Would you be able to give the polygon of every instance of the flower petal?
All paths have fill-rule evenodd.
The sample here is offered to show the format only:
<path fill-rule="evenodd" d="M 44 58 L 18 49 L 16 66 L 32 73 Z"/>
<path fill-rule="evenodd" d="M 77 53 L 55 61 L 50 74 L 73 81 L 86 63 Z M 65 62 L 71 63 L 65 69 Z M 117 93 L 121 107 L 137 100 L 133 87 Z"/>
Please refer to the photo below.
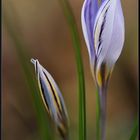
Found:
<path fill-rule="evenodd" d="M 103 55 L 107 50 L 109 46 L 110 40 L 112 35 L 113 25 L 115 11 L 116 5 L 116 0 L 105 0 L 102 4 L 98 12 L 96 17 L 93 31 L 94 36 L 93 40 L 94 38 L 94 45 L 96 52 L 97 57 L 99 58 L 99 55 L 103 56 Z M 100 53 L 103 54 L 101 55 L 100 54 Z M 103 53 L 102 53 L 100 52 L 103 52 Z"/>
<path fill-rule="evenodd" d="M 48 111 L 49 115 L 53 116 L 53 119 L 54 117 L 55 119 L 54 114 L 56 114 L 52 103 L 53 99 L 52 95 L 51 93 L 50 95 L 51 91 L 49 84 L 44 75 L 42 71 L 41 65 L 40 65 L 38 60 L 31 59 L 31 62 L 34 64 L 36 73 L 37 74 L 37 78 L 40 91 L 40 92 L 42 99 L 47 111 Z"/>
<path fill-rule="evenodd" d="M 65 137 L 68 132 L 67 133 L 68 123 L 68 117 L 67 112 L 63 98 L 59 89 L 56 83 L 48 71 L 41 65 L 40 64 L 38 60 L 31 59 L 31 62 L 34 64 L 37 76 L 40 92 L 43 102 L 46 108 L 48 113 L 50 116 L 54 121 L 57 127 L 59 132 L 62 137 Z"/>
<path fill-rule="evenodd" d="M 113 64 L 114 65 L 121 53 L 123 47 L 124 41 L 125 30 L 124 27 L 124 19 L 122 10 L 121 5 L 121 4 L 120 0 L 118 0 L 117 3 L 116 13 L 115 15 L 113 29 L 111 40 L 108 51 L 107 52 L 105 57 L 105 61 L 109 63 L 108 64 L 111 68 Z"/>
<path fill-rule="evenodd" d="M 58 105 L 60 110 L 61 110 L 63 117 L 65 117 L 65 119 L 68 119 L 68 116 L 64 101 L 64 100 L 60 91 L 56 83 L 53 78 L 46 69 L 42 66 L 42 69 L 46 77 L 47 77 L 51 84 L 53 89 L 54 89 L 55 93 L 54 91 L 55 97 L 56 101 L 57 99 L 57 103 Z"/>
<path fill-rule="evenodd" d="M 102 4 L 97 14 L 94 27 L 94 44 L 96 52 L 97 57 L 96 68 L 96 78 L 99 79 L 100 71 L 103 63 L 104 64 L 108 66 L 105 66 L 110 69 L 110 72 L 113 66 L 113 65 L 118 58 L 121 52 L 123 46 L 124 38 L 124 21 L 121 7 L 120 0 L 105 0 Z M 110 73 L 109 70 L 106 70 L 108 74 L 107 75 Z"/>
<path fill-rule="evenodd" d="M 94 50 L 93 35 L 92 30 L 94 26 L 94 23 L 98 8 L 98 0 L 85 0 L 82 8 L 81 17 L 82 27 L 85 40 L 88 50 L 88 51 L 90 58 L 93 57 L 95 53 L 94 54 Z"/>
<path fill-rule="evenodd" d="M 101 0 L 101 4 L 102 3 L 106 0 Z"/>

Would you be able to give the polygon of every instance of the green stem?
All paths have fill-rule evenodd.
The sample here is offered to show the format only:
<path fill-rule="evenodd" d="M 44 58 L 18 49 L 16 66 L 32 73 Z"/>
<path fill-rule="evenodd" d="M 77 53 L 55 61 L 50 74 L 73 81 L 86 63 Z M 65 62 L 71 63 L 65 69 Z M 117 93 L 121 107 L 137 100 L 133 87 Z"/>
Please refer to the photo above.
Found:
<path fill-rule="evenodd" d="M 100 99 L 98 91 L 96 93 L 96 140 L 100 140 Z"/>
<path fill-rule="evenodd" d="M 76 61 L 77 65 L 78 81 L 79 85 L 79 89 L 78 93 L 79 91 L 78 97 L 79 95 L 79 140 L 86 140 L 86 105 L 85 88 L 85 84 L 84 75 L 82 59 L 81 54 L 80 47 L 81 45 L 79 36 L 77 27 L 75 19 L 70 5 L 68 1 L 69 0 L 59 0 L 64 11 L 65 17 L 66 15 L 67 22 L 68 22 L 71 33 L 72 38 L 73 40 L 73 44 L 75 51 Z"/>
<path fill-rule="evenodd" d="M 96 124 L 96 136 L 97 138 L 95 139 L 100 140 L 105 140 L 106 138 L 106 102 L 107 104 L 106 100 L 107 92 L 107 88 L 105 87 L 101 87 L 103 88 L 98 88 L 98 92 L 96 94 L 97 99 L 96 110 L 97 117 L 96 115 L 97 118 L 95 119 L 97 119 Z"/>
<path fill-rule="evenodd" d="M 134 124 L 134 127 L 133 127 L 131 135 L 129 140 L 136 140 L 138 131 L 138 119 L 137 119 Z"/>

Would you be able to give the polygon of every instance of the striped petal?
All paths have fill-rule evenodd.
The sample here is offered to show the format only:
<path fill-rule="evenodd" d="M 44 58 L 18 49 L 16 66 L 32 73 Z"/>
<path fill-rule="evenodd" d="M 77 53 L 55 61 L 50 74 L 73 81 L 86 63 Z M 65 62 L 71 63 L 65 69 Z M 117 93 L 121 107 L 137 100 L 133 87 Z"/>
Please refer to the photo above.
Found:
<path fill-rule="evenodd" d="M 85 0 L 82 8 L 81 16 L 81 20 L 83 32 L 84 36 L 88 51 L 89 55 L 90 58 L 94 58 L 95 54 L 94 52 L 96 51 L 94 51 L 93 32 L 92 34 L 95 19 L 98 9 L 98 0 Z"/>
<path fill-rule="evenodd" d="M 108 51 L 107 52 L 105 57 L 105 61 L 109 63 L 107 64 L 111 67 L 113 66 L 119 57 L 123 48 L 124 40 L 125 31 L 124 26 L 124 18 L 123 14 L 120 0 L 118 0 L 117 3 L 116 13 L 114 18 L 114 22 L 112 35 Z"/>
<path fill-rule="evenodd" d="M 31 59 L 31 62 L 34 64 L 36 73 L 41 96 L 46 109 L 51 118 L 53 119 L 57 127 L 60 134 L 63 138 L 66 137 L 67 133 L 68 125 L 68 116 L 64 101 L 60 91 L 56 83 L 48 71 L 41 65 L 40 64 L 38 60 Z"/>
<path fill-rule="evenodd" d="M 96 68 L 96 77 L 99 85 L 101 85 L 101 79 L 105 79 L 106 78 L 101 78 L 101 72 L 102 66 L 106 65 L 105 66 L 107 69 L 103 75 L 108 78 L 108 74 L 109 75 L 112 68 L 119 56 L 121 52 L 123 46 L 124 40 L 124 20 L 121 7 L 120 0 L 105 0 L 102 4 L 98 12 L 95 20 L 94 29 L 94 44 L 97 57 Z"/>

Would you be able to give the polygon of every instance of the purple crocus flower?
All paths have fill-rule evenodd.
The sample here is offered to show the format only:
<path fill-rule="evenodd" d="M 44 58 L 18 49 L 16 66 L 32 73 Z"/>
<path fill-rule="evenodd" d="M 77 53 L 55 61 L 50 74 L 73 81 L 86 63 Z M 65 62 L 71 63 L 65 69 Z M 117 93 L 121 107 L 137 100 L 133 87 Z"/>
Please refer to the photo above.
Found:
<path fill-rule="evenodd" d="M 99 5 L 98 0 L 85 0 L 83 5 L 81 17 L 82 23 L 82 27 L 85 40 L 88 50 L 90 60 L 91 70 L 96 81 L 96 84 L 101 87 L 103 85 L 107 82 L 114 65 L 120 55 L 121 52 L 123 47 L 124 41 L 124 19 L 120 0 L 102 0 Z"/>
<path fill-rule="evenodd" d="M 95 80 L 98 91 L 100 102 L 100 132 L 101 140 L 105 140 L 105 136 L 106 104 L 106 98 L 108 82 L 112 71 L 115 64 L 117 60 L 121 53 L 123 47 L 124 41 L 124 36 L 125 32 L 124 25 L 124 19 L 120 0 L 101 0 L 99 5 L 98 0 L 85 0 L 82 9 L 81 19 L 82 23 L 82 27 L 84 36 L 88 51 L 89 55 L 91 71 L 93 76 Z"/>

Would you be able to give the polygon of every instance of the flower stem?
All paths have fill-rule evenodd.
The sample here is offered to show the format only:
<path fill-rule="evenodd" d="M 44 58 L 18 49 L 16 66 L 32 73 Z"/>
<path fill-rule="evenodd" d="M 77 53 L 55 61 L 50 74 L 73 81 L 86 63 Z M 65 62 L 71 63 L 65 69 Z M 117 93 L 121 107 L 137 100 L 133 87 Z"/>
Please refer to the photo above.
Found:
<path fill-rule="evenodd" d="M 100 100 L 98 90 L 96 93 L 96 140 L 100 140 Z"/>
<path fill-rule="evenodd" d="M 133 129 L 132 130 L 131 135 L 129 140 L 136 140 L 138 131 L 138 117 L 134 123 Z"/>
<path fill-rule="evenodd" d="M 105 140 L 106 138 L 106 104 L 107 92 L 107 88 L 105 87 L 101 87 L 103 88 L 98 88 L 98 92 L 96 93 L 97 99 L 97 103 L 96 107 L 97 105 L 96 112 L 97 116 L 95 117 L 97 117 L 96 126 L 96 134 L 97 140 Z"/>

